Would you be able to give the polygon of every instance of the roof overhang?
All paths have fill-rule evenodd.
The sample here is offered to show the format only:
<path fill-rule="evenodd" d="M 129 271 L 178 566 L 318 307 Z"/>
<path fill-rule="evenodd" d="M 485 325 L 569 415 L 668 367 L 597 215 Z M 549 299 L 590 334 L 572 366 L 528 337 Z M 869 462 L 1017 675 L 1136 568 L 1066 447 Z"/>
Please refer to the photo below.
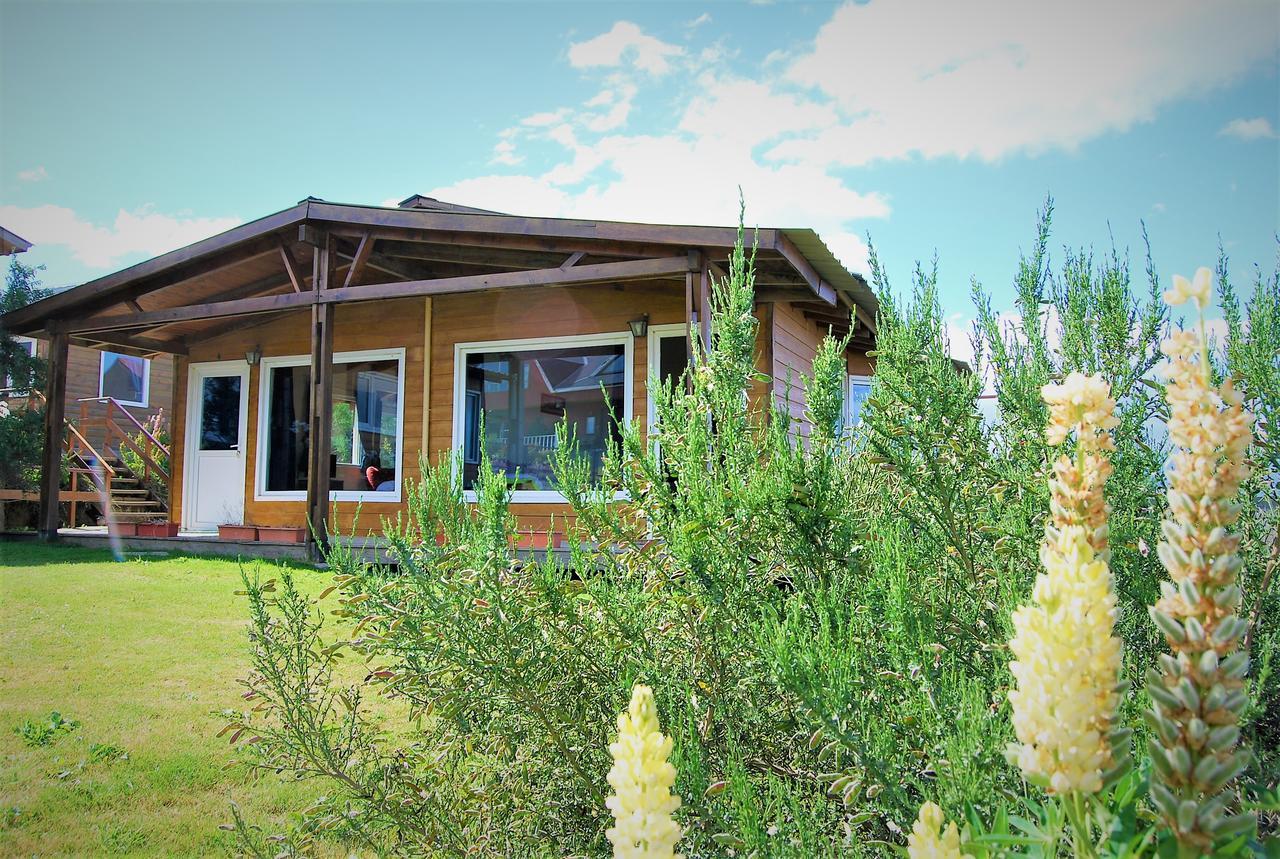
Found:
<path fill-rule="evenodd" d="M 0 226 L 0 255 L 11 255 L 26 252 L 33 244 L 14 233 Z"/>
<path fill-rule="evenodd" d="M 295 309 L 322 301 L 360 300 L 539 285 L 681 278 L 699 259 L 724 261 L 738 239 L 737 227 L 672 225 L 556 218 L 530 218 L 451 206 L 391 208 L 333 203 L 309 197 L 294 206 L 49 297 L 0 317 L 0 326 L 16 333 L 60 330 L 68 332 L 134 330 L 134 335 L 115 335 L 114 342 L 133 339 L 162 351 L 179 341 L 151 330 L 166 327 L 166 334 L 193 337 L 205 334 L 190 327 L 194 321 Z M 796 297 L 848 309 L 874 331 L 876 298 L 860 277 L 847 272 L 813 230 L 768 228 L 754 231 L 761 264 L 771 267 L 778 286 L 795 290 Z M 309 242 L 326 233 L 342 244 L 338 252 L 347 273 L 323 299 L 307 294 L 308 267 L 298 264 Z M 373 253 L 375 243 L 401 250 L 409 259 L 396 260 Z M 413 247 L 435 247 L 433 255 L 415 257 Z M 448 248 L 457 251 L 458 260 L 449 260 Z"/>

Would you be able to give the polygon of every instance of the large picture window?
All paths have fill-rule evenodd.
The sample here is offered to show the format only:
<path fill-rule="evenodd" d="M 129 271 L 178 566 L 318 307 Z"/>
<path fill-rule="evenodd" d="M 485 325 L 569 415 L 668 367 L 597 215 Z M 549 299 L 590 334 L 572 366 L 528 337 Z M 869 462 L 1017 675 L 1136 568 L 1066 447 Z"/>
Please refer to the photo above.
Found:
<path fill-rule="evenodd" d="M 461 452 L 463 490 L 472 490 L 479 472 L 482 449 L 495 470 L 505 472 L 512 484 L 515 501 L 556 501 L 562 498 L 555 488 L 552 464 L 557 444 L 557 426 L 565 420 L 574 431 L 582 453 L 590 460 L 598 477 L 607 443 L 620 437 L 620 428 L 614 418 L 624 421 L 631 419 L 631 336 L 620 334 L 458 345 L 456 354 L 455 421 L 454 449 Z"/>
<path fill-rule="evenodd" d="M 385 350 L 376 352 L 340 353 L 334 355 L 333 409 L 330 418 L 331 496 L 337 500 L 400 501 L 403 434 L 403 350 Z M 258 473 L 258 497 L 262 499 L 306 499 L 310 423 L 310 360 L 300 357 L 263 359 L 261 367 Z"/>
<path fill-rule="evenodd" d="M 150 362 L 145 358 L 108 352 L 102 352 L 101 357 L 100 372 L 99 397 L 112 397 L 122 404 L 143 407 L 148 406 Z"/>

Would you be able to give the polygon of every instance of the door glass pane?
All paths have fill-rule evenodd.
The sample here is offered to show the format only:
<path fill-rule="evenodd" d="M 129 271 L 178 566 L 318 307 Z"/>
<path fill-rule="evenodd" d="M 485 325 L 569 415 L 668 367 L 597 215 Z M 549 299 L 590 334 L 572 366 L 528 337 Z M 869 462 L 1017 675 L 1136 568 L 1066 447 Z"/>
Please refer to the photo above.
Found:
<path fill-rule="evenodd" d="M 202 382 L 202 403 L 200 441 L 199 449 L 206 451 L 233 450 L 239 439 L 241 376 L 205 377 Z"/>
<path fill-rule="evenodd" d="M 621 437 L 612 415 L 623 416 L 626 366 L 624 345 L 606 345 L 530 351 L 475 352 L 465 355 L 465 420 L 463 487 L 472 489 L 479 470 L 479 444 L 483 444 L 494 470 L 504 471 L 516 490 L 554 490 L 552 463 L 557 443 L 556 426 L 565 420 L 575 432 L 580 451 L 589 460 L 597 477 L 607 442 Z M 483 414 L 483 439 L 479 438 Z"/>

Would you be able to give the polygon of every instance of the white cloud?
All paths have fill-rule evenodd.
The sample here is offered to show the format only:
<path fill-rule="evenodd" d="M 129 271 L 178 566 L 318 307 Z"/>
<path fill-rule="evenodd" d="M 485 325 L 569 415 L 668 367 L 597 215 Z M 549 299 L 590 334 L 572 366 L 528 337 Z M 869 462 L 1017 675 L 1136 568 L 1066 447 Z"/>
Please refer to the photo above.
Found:
<path fill-rule="evenodd" d="M 515 144 L 508 139 L 501 139 L 494 147 L 494 155 L 491 161 L 495 163 L 512 166 L 517 165 L 523 161 L 523 157 L 515 154 Z"/>
<path fill-rule="evenodd" d="M 696 18 L 688 23 L 687 25 L 690 29 L 695 28 L 712 21 L 712 17 L 709 12 L 704 12 Z"/>
<path fill-rule="evenodd" d="M 38 182 L 47 178 L 48 174 L 45 167 L 41 165 L 33 168 L 18 172 L 17 177 L 20 182 Z"/>
<path fill-rule="evenodd" d="M 609 32 L 583 42 L 571 43 L 568 54 L 570 65 L 576 68 L 618 67 L 629 61 L 637 68 L 656 76 L 666 75 L 671 69 L 671 60 L 684 55 L 684 49 L 677 45 L 665 42 L 643 32 L 639 26 L 629 21 L 617 21 Z"/>
<path fill-rule="evenodd" d="M 226 230 L 242 222 L 237 218 L 208 218 L 163 214 L 146 207 L 131 212 L 120 209 L 111 225 L 99 225 L 82 218 L 73 209 L 52 205 L 29 207 L 0 205 L 0 221 L 38 246 L 45 245 L 60 245 L 68 248 L 76 260 L 88 267 L 106 269 L 117 267 L 126 259 L 138 256 L 151 257 L 183 246 Z"/>
<path fill-rule="evenodd" d="M 1159 214 L 1163 214 L 1167 211 L 1167 207 L 1165 203 L 1161 202 L 1154 202 L 1151 208 L 1153 213 Z"/>
<path fill-rule="evenodd" d="M 929 158 L 952 156 L 994 160 L 1010 153 L 1074 147 L 1097 136 L 1151 120 L 1159 108 L 1175 100 L 1226 85 L 1274 55 L 1278 41 L 1274 0 L 1225 0 L 1217 3 L 1177 0 L 1155 4 L 1084 0 L 1070 4 L 1014 3 L 992 0 L 962 4 L 937 0 L 874 0 L 864 4 L 846 4 L 820 29 L 811 51 L 797 59 L 785 73 L 788 80 L 834 102 L 848 119 L 813 138 L 788 142 L 770 153 L 775 156 L 849 165 L 916 154 Z"/>
<path fill-rule="evenodd" d="M 1261 139 L 1277 139 L 1277 132 L 1266 117 L 1258 117 L 1250 119 L 1238 118 L 1231 121 L 1218 131 L 1218 135 L 1233 137 L 1243 141 L 1251 141 Z"/>

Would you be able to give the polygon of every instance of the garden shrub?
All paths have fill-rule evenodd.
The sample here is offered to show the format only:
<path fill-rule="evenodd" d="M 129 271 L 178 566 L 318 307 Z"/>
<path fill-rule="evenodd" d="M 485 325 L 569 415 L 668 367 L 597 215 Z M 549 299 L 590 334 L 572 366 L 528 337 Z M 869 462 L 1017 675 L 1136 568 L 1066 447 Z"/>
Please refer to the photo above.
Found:
<path fill-rule="evenodd" d="M 1159 521 L 1166 485 L 1158 343 L 1170 325 L 1149 258 L 1144 288 L 1134 289 L 1125 257 L 1068 252 L 1059 273 L 1048 265 L 1050 207 L 1045 207 L 1033 251 L 1019 267 L 1016 317 L 1002 319 L 979 288 L 975 367 L 959 367 L 949 358 L 936 267 L 918 267 L 908 297 L 894 295 L 874 254 L 871 272 L 881 298 L 875 378 L 860 427 L 839 426 L 844 344 L 828 336 L 804 385 L 811 431 L 802 442 L 782 410 L 752 408 L 744 394 L 755 381 L 752 260 L 746 235 L 713 290 L 714 342 L 686 379 L 660 390 L 650 434 L 626 426 L 595 481 L 571 434 L 562 431 L 554 471 L 574 515 L 555 526 L 569 536 L 570 560 L 519 552 L 509 479 L 482 462 L 472 504 L 465 501 L 451 461 L 423 465 L 421 482 L 408 488 L 408 514 L 388 526 L 395 567 L 364 563 L 339 542 L 328 552 L 334 585 L 314 604 L 288 578 L 246 577 L 254 667 L 245 681 L 246 710 L 231 715 L 226 731 L 258 771 L 326 779 L 333 789 L 292 831 L 270 841 L 238 810 L 233 824 L 247 853 L 303 852 L 325 837 L 385 854 L 604 855 L 610 851 L 609 771 L 617 717 L 639 693 L 646 736 L 658 738 L 652 706 L 668 740 L 685 855 L 828 856 L 879 855 L 912 837 L 952 844 L 945 820 L 960 821 L 966 845 L 986 837 L 985 856 L 1047 841 L 1042 830 L 1063 827 L 1062 812 L 1009 765 L 1012 610 L 1030 599 L 1048 512 L 1054 453 L 1043 433 L 1049 415 L 1040 390 L 1074 373 L 1102 375 L 1114 402 L 1107 538 L 1126 688 L 1113 721 L 1146 748 L 1144 677 L 1165 647 L 1146 612 L 1160 596 Z M 1249 409 L 1261 417 L 1241 516 L 1242 616 L 1255 617 L 1245 735 L 1257 754 L 1230 797 L 1233 807 L 1264 807 L 1277 783 L 1277 683 L 1272 666 L 1280 608 L 1266 578 L 1277 525 L 1275 418 L 1280 365 L 1280 280 L 1259 281 L 1247 302 L 1226 284 L 1224 262 L 1219 286 L 1227 316 L 1225 354 Z M 1144 765 L 1105 787 L 1097 814 L 1121 844 L 1151 815 Z M 994 418 L 983 419 L 979 398 L 988 378 L 996 394 Z M 362 664 L 363 682 L 340 681 L 351 658 Z M 405 710 L 392 718 L 369 697 L 383 696 Z"/>

